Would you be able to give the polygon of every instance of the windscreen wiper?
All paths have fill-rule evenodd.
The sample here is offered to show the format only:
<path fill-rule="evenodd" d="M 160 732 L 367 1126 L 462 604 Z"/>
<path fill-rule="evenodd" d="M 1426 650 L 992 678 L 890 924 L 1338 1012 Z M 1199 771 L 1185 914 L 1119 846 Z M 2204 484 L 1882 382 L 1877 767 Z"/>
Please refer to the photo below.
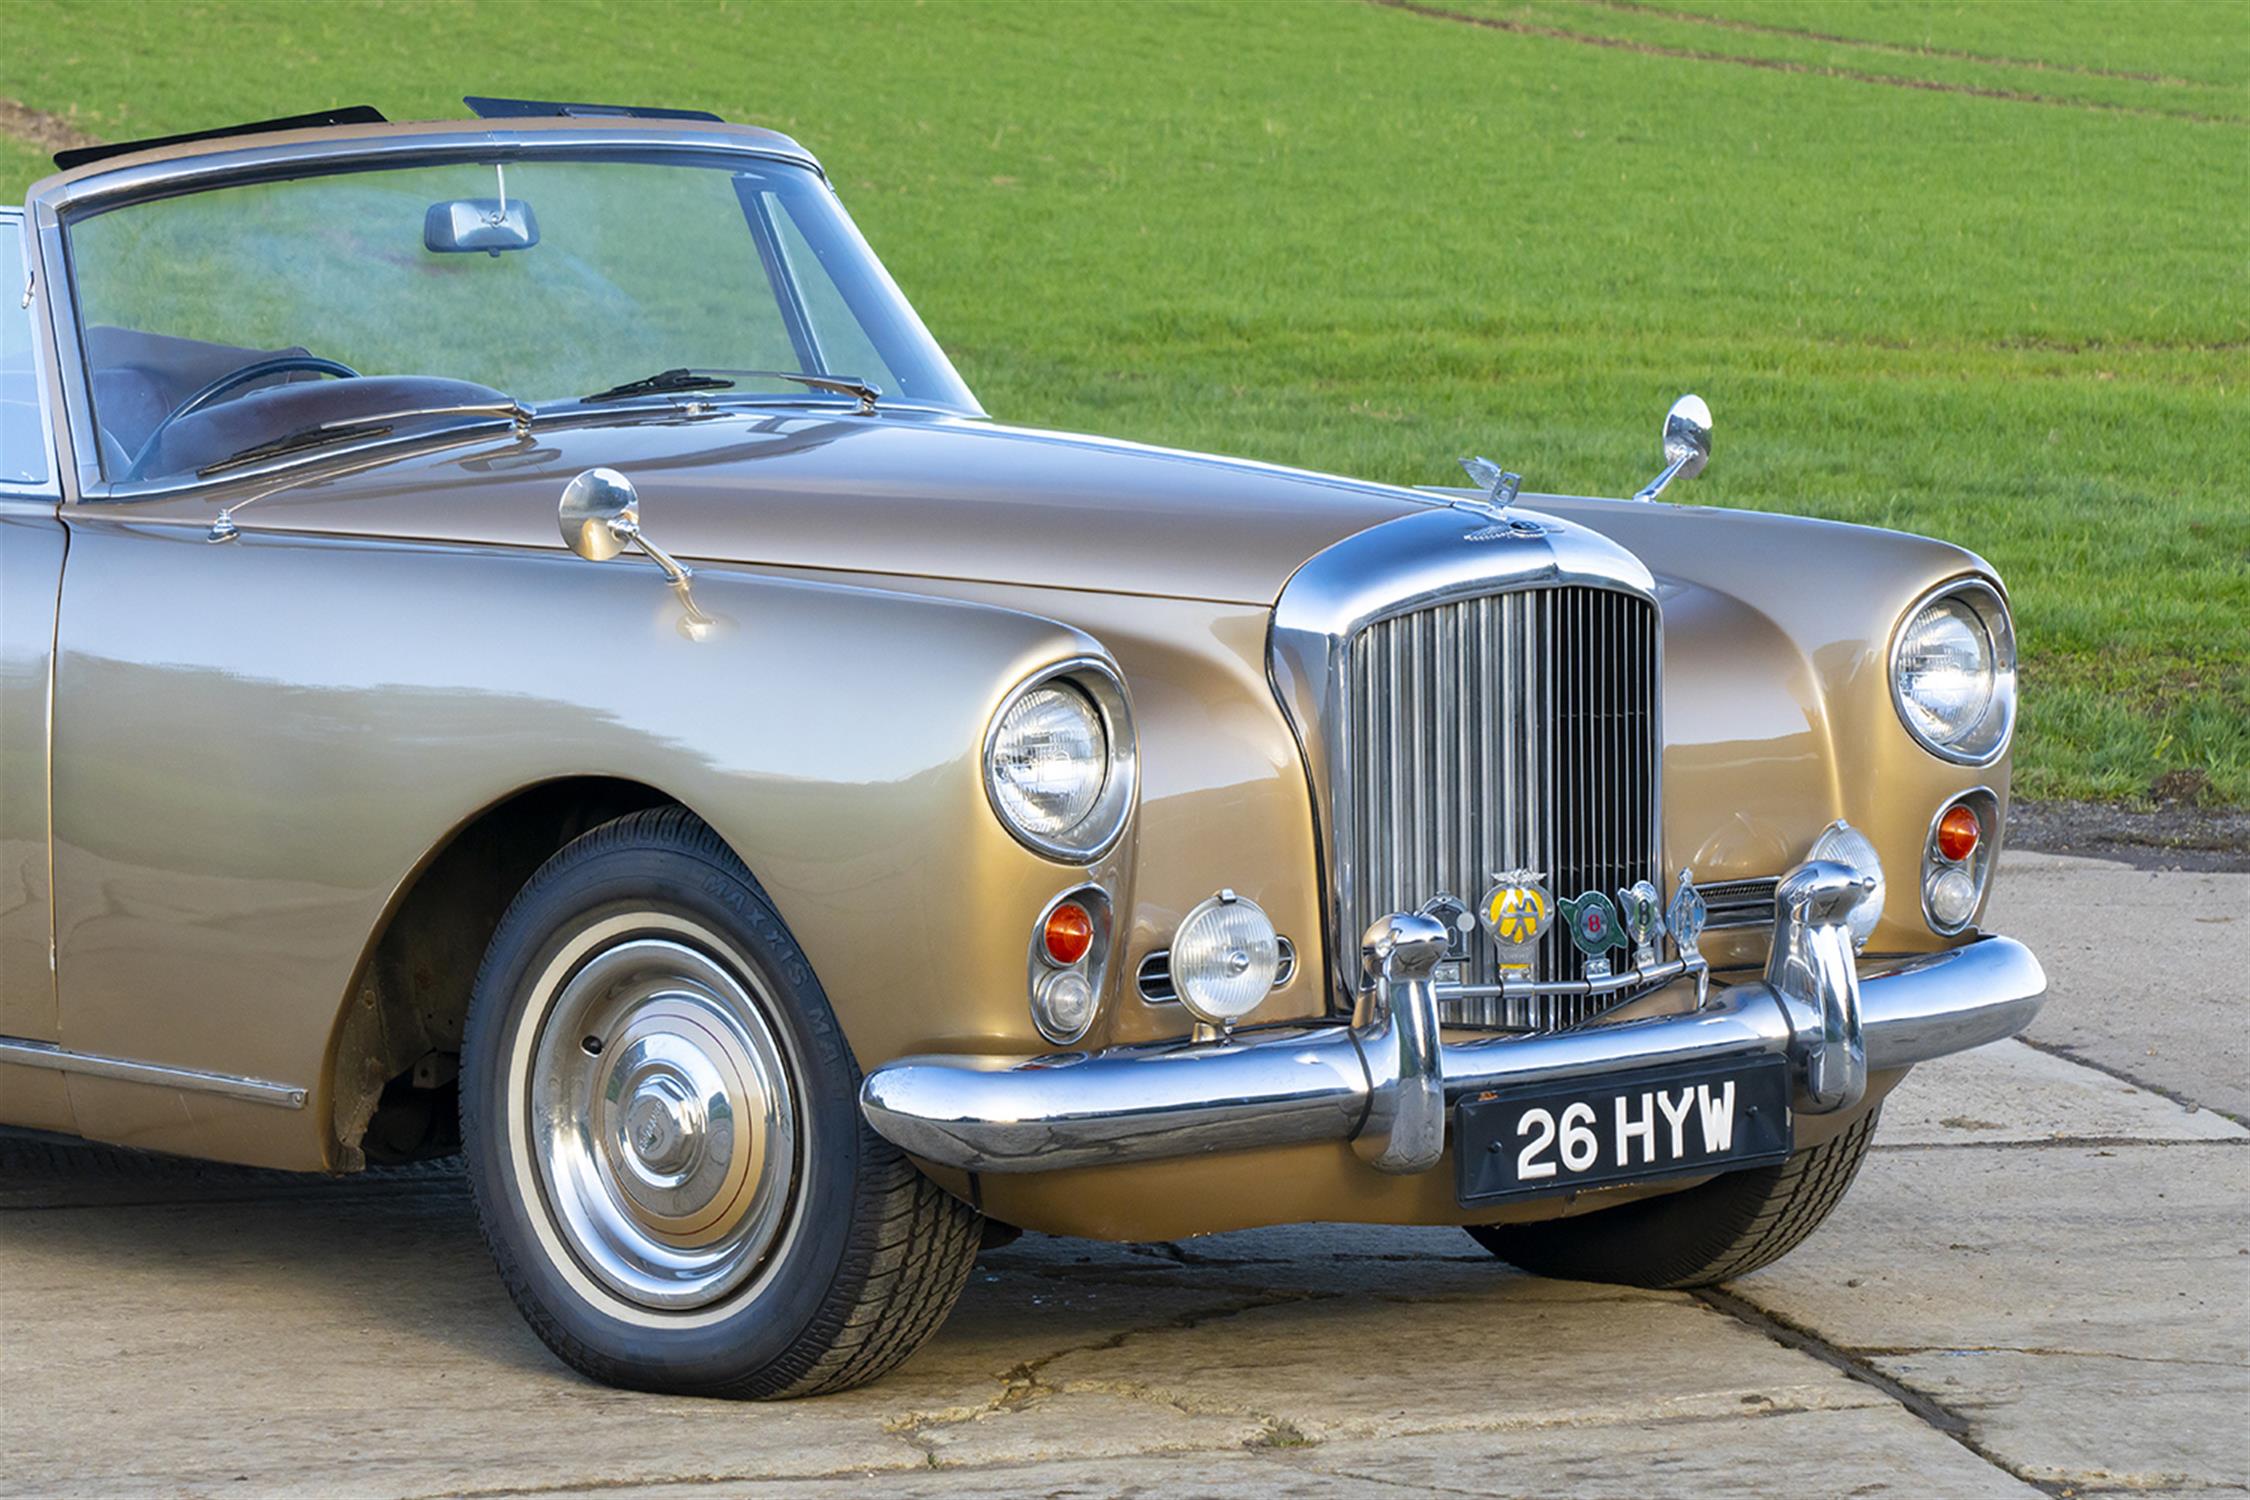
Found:
<path fill-rule="evenodd" d="M 508 418 L 520 436 L 528 434 L 536 413 L 511 397 L 490 401 L 477 401 L 418 407 L 317 424 L 247 447 L 196 470 L 199 478 L 330 442 L 387 435 L 397 421 L 437 416 L 462 415 L 486 415 Z"/>
<path fill-rule="evenodd" d="M 199 468 L 196 472 L 198 477 L 206 477 L 275 457 L 341 440 L 385 435 L 391 431 L 391 425 L 381 422 L 323 424 L 305 428 L 247 447 Z"/>
<path fill-rule="evenodd" d="M 649 395 L 734 388 L 737 377 L 789 380 L 823 391 L 856 398 L 860 414 L 873 414 L 882 389 L 860 378 L 801 372 L 735 369 L 706 369 L 678 367 L 577 398 L 582 405 Z"/>

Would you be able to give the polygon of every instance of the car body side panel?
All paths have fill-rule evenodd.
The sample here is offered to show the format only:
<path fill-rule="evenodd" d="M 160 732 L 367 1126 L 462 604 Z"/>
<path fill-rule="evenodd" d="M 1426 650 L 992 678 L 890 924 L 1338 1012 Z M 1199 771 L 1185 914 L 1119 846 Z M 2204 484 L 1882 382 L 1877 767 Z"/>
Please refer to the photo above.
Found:
<path fill-rule="evenodd" d="M 55 517 L 55 502 L 0 494 L 0 1036 L 53 1042 L 58 1036 L 55 978 L 50 962 L 51 923 L 48 782 L 49 672 L 57 598 L 65 551 L 65 533 Z M 44 1070 L 0 1064 L 0 1094 L 10 1123 L 67 1131 L 74 1127 L 62 1079 Z"/>
<path fill-rule="evenodd" d="M 20 212 L 0 207 L 0 288 L 7 288 L 7 302 L 0 302 L 0 1036 L 52 1043 L 58 1030 L 53 966 L 48 774 L 52 648 L 67 535 L 58 518 L 60 486 L 50 433 L 47 359 L 26 299 L 15 295 L 26 279 L 28 262 Z M 0 1064 L 0 1094 L 8 1117 L 22 1124 L 61 1131 L 73 1126 L 62 1079 L 45 1070 Z"/>
<path fill-rule="evenodd" d="M 1034 666 L 1099 649 L 1081 634 L 1019 612 L 702 569 L 694 595 L 713 625 L 696 637 L 657 570 L 633 557 L 597 566 L 564 553 L 256 533 L 213 547 L 198 528 L 136 524 L 123 506 L 75 514 L 58 675 L 57 878 L 62 1042 L 73 1049 L 298 1084 L 314 1091 L 303 1112 L 74 1075 L 71 1093 L 86 1134 L 189 1154 L 296 1167 L 328 1165 L 326 1059 L 352 979 L 403 882 L 454 827 L 521 786 L 593 773 L 640 780 L 701 813 L 751 865 L 810 956 L 861 1058 L 918 1050 L 1032 1050 L 1023 965 L 1031 920 L 1074 874 L 1017 846 L 987 809 L 978 759 L 985 723 L 1007 688 Z M 1115 863 L 1093 871 L 1129 901 Z"/>
<path fill-rule="evenodd" d="M 1192 1023 L 1179 1004 L 1145 1005 L 1130 981 L 1139 962 L 1154 950 L 1167 948 L 1188 909 L 1225 887 L 1256 900 L 1299 951 L 1298 971 L 1258 1012 L 1259 1021 L 1314 1017 L 1326 1011 L 1321 945 L 1322 890 L 1309 795 L 1296 742 L 1270 691 L 1263 666 L 1271 611 L 1258 607 L 949 581 L 890 578 L 864 581 L 902 589 L 925 588 L 945 595 L 1063 620 L 1103 642 L 1131 684 L 1141 762 L 1141 806 L 1134 838 L 1133 904 L 1119 909 L 1124 985 L 1083 1046 L 1184 1036 Z M 808 573 L 795 576 L 841 580 L 852 575 Z"/>
<path fill-rule="evenodd" d="M 55 505 L 0 494 L 0 1035 L 52 1041 L 56 1034 L 54 986 L 50 964 L 51 912 L 49 901 L 48 784 L 49 673 L 66 535 L 54 516 Z"/>

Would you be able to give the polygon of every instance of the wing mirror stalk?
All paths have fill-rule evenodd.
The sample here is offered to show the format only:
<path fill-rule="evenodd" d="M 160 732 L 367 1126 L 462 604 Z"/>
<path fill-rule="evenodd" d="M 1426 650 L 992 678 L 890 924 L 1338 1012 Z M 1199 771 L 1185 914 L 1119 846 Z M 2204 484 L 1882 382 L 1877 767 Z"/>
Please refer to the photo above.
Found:
<path fill-rule="evenodd" d="M 1632 497 L 1638 501 L 1655 501 L 1676 478 L 1695 478 L 1706 466 L 1710 457 L 1712 417 L 1708 406 L 1700 396 L 1690 393 L 1682 396 L 1672 405 L 1663 423 L 1662 438 L 1666 468 Z"/>
<path fill-rule="evenodd" d="M 686 590 L 693 572 L 645 537 L 640 527 L 637 491 L 628 478 L 613 469 L 598 467 L 582 471 L 566 487 L 561 498 L 558 516 L 561 534 L 572 551 L 588 561 L 607 561 L 617 556 L 629 545 L 657 564 L 674 588 Z"/>
<path fill-rule="evenodd" d="M 707 640 L 720 623 L 700 610 L 691 590 L 692 570 L 645 536 L 640 527 L 637 492 L 627 476 L 604 466 L 581 471 L 564 489 L 557 514 L 561 533 L 572 553 L 595 563 L 612 559 L 629 546 L 641 552 L 662 570 L 682 605 L 681 631 L 691 640 Z"/>

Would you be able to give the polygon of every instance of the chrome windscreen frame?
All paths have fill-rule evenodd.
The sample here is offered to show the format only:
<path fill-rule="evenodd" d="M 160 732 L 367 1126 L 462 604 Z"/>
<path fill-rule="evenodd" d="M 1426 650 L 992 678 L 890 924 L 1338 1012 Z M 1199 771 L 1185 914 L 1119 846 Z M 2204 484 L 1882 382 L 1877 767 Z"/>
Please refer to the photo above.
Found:
<path fill-rule="evenodd" d="M 1341 707 L 1347 702 L 1352 641 L 1367 626 L 1439 603 L 1514 591 L 1575 586 L 1610 589 L 1643 598 L 1656 606 L 1658 683 L 1655 734 L 1661 764 L 1663 627 L 1654 576 L 1636 555 L 1595 532 L 1527 508 L 1508 512 L 1525 525 L 1497 528 L 1488 513 L 1435 503 L 1430 509 L 1387 521 L 1333 545 L 1307 561 L 1285 585 L 1274 610 L 1268 644 L 1269 682 L 1300 746 L 1312 804 L 1317 855 L 1323 868 L 1323 920 L 1330 1013 L 1349 1017 L 1358 999 L 1361 935 L 1344 931 L 1355 858 L 1340 825 L 1334 789 L 1351 775 Z M 1662 845 L 1661 776 L 1651 777 L 1651 828 Z"/>
<path fill-rule="evenodd" d="M 565 127 L 463 128 L 370 127 L 365 134 L 329 129 L 257 139 L 257 144 L 98 170 L 36 189 L 27 202 L 31 243 L 36 247 L 39 300 L 45 308 L 70 438 L 76 493 L 81 500 L 142 499 L 207 487 L 214 481 L 193 478 L 120 490 L 102 473 L 74 277 L 70 274 L 65 219 L 88 211 L 222 186 L 282 179 L 312 172 L 377 170 L 411 164 L 504 163 L 586 149 L 683 156 L 733 156 L 792 163 L 827 179 L 817 161 L 787 138 L 750 127 L 700 129 L 609 121 L 600 124 L 575 121 Z M 369 448 L 396 446 L 395 438 L 334 445 L 227 474 L 228 481 L 291 469 Z"/>

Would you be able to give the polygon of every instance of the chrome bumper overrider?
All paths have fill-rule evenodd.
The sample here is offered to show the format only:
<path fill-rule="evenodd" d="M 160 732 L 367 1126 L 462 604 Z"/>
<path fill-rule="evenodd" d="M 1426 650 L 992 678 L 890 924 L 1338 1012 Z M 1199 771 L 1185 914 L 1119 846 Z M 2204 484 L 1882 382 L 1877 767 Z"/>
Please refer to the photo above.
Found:
<path fill-rule="evenodd" d="M 1154 1043 L 1033 1059 L 910 1056 L 877 1069 L 864 1082 L 861 1108 L 874 1129 L 914 1157 L 977 1172 L 1031 1172 L 1344 1139 L 1375 1169 L 1398 1174 L 1427 1170 L 1441 1159 L 1450 1107 L 1466 1094 L 1677 1063 L 1781 1053 L 1792 1063 L 1796 1111 L 1815 1114 L 1848 1108 L 1863 1098 L 1868 1070 L 1894 1069 L 2005 1038 L 2023 1029 L 2041 1006 L 2046 982 L 2038 961 L 2020 942 L 1993 936 L 1860 977 L 1846 920 L 1866 888 L 1855 870 L 1812 861 L 1784 876 L 1777 893 L 1773 952 L 1763 979 L 1713 988 L 1705 1005 L 1685 1014 L 1613 1022 L 1542 1035 L 1492 1035 L 1442 1042 L 1431 972 L 1445 953 L 1446 931 L 1424 915 L 1394 914 L 1371 927 L 1363 954 L 1370 977 L 1357 1022 L 1262 1028 L 1211 1041 Z"/>

